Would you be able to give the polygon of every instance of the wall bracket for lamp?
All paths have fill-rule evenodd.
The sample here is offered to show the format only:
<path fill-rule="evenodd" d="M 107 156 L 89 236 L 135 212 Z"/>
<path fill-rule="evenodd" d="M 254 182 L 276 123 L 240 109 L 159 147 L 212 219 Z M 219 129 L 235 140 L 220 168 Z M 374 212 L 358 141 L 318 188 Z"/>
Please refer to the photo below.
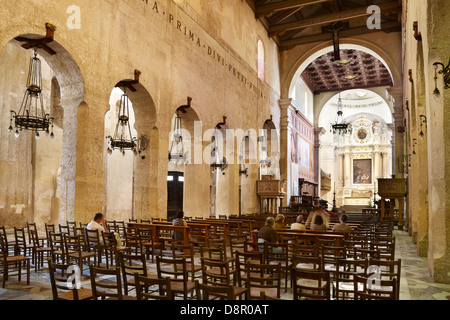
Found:
<path fill-rule="evenodd" d="M 142 71 L 136 70 L 134 72 L 134 80 L 123 80 L 116 84 L 116 87 L 121 88 L 125 87 L 131 90 L 132 92 L 136 92 L 137 90 L 134 86 L 134 85 L 139 84 L 139 79 Z"/>
<path fill-rule="evenodd" d="M 25 49 L 37 48 L 41 49 L 45 51 L 49 54 L 51 55 L 55 55 L 56 53 L 53 49 L 48 46 L 48 44 L 52 43 L 54 40 L 54 34 L 57 28 L 57 27 L 52 24 L 48 23 L 46 23 L 46 36 L 41 38 L 35 39 L 20 36 L 13 39 L 19 42 L 24 42 L 21 46 Z"/>

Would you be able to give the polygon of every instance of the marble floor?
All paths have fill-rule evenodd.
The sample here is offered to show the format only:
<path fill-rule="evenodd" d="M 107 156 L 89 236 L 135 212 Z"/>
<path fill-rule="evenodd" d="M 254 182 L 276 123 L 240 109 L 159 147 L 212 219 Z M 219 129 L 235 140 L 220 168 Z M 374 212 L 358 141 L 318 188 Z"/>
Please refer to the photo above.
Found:
<path fill-rule="evenodd" d="M 406 231 L 395 230 L 396 244 L 396 259 L 402 259 L 402 272 L 400 294 L 400 300 L 450 300 L 450 284 L 444 284 L 434 283 L 430 277 L 428 272 L 426 259 L 417 256 L 415 247 Z M 26 280 L 24 279 L 20 282 L 17 281 L 17 277 L 12 277 L 5 288 L 0 288 L 0 300 L 52 300 L 52 295 L 48 273 L 46 268 L 35 273 L 33 265 L 32 267 L 30 281 L 30 285 L 26 285 Z M 88 276 L 82 276 L 82 286 L 89 288 L 91 283 Z M 292 294 L 290 290 L 283 294 L 282 298 L 288 300 L 292 299 Z M 155 264 L 149 264 L 149 273 L 156 273 Z"/>

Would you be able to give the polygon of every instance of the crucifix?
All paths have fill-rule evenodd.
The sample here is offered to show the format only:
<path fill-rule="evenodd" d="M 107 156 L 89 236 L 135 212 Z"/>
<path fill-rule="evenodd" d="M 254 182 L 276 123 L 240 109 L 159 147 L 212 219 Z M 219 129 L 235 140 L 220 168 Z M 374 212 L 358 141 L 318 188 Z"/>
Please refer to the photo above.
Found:
<path fill-rule="evenodd" d="M 337 22 L 328 27 L 325 27 L 324 30 L 332 33 L 333 35 L 334 58 L 335 62 L 341 60 L 340 55 L 339 35 L 339 32 L 346 27 L 346 24 L 345 24 L 341 22 Z"/>

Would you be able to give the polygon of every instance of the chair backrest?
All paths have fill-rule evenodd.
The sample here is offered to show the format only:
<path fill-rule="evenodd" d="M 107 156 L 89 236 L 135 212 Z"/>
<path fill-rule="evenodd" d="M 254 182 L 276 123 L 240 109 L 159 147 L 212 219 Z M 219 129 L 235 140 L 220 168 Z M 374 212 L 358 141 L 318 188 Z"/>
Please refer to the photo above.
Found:
<path fill-rule="evenodd" d="M 248 261 L 245 266 L 246 266 L 246 287 L 248 290 L 248 299 L 260 299 L 260 292 L 264 291 L 268 294 L 269 291 L 274 293 L 270 295 L 280 299 L 281 289 L 281 264 L 279 263 L 267 264 L 255 263 Z"/>
<path fill-rule="evenodd" d="M 31 242 L 31 243 L 35 248 L 39 248 L 42 247 L 41 243 L 39 241 L 38 234 L 36 230 L 32 229 L 29 230 L 29 231 Z"/>
<path fill-rule="evenodd" d="M 295 255 L 300 255 L 315 256 L 319 256 L 319 247 L 317 243 L 315 244 L 295 244 L 293 247 L 292 254 Z"/>
<path fill-rule="evenodd" d="M 91 249 L 96 249 L 101 243 L 99 232 L 96 230 L 90 230 L 86 228 L 85 230 L 86 236 L 86 240 L 87 246 Z"/>
<path fill-rule="evenodd" d="M 49 238 L 49 233 L 52 232 L 56 232 L 55 225 L 53 224 L 49 224 L 45 223 L 45 229 L 47 238 Z"/>
<path fill-rule="evenodd" d="M 231 285 L 226 285 L 220 286 L 203 284 L 196 280 L 195 283 L 196 292 L 197 300 L 236 300 L 236 296 L 234 292 L 234 287 Z"/>
<path fill-rule="evenodd" d="M 93 266 L 94 265 L 89 265 L 90 271 L 90 276 L 92 292 L 94 300 L 110 298 L 114 298 L 118 300 L 123 300 L 123 292 L 122 285 L 120 267 L 106 269 Z M 105 281 L 105 276 L 109 278 Z"/>
<path fill-rule="evenodd" d="M 168 277 L 174 282 L 180 282 L 182 285 L 182 289 L 185 294 L 189 278 L 188 273 L 187 266 L 185 258 L 168 258 L 164 257 L 156 256 L 157 276 L 160 279 Z"/>
<path fill-rule="evenodd" d="M 80 285 L 77 281 L 76 277 L 73 277 L 72 274 L 69 274 L 68 269 L 70 265 L 66 264 L 60 264 L 49 261 L 49 272 L 52 291 L 53 300 L 60 300 L 59 293 L 62 292 L 72 291 L 73 295 L 73 300 L 79 300 L 78 291 Z M 68 287 L 71 286 L 71 288 Z"/>
<path fill-rule="evenodd" d="M 296 254 L 291 257 L 292 264 L 292 268 L 294 269 L 308 271 L 323 271 L 324 269 L 324 265 L 323 260 L 321 256 L 305 255 L 302 254 L 298 255 Z"/>
<path fill-rule="evenodd" d="M 372 271 L 377 272 L 377 275 L 383 280 L 391 280 L 396 277 L 397 281 L 397 288 L 400 288 L 401 271 L 402 259 L 392 260 L 379 260 L 371 259 L 368 266 L 373 268 L 372 270 L 368 270 L 368 272 Z M 399 298 L 399 289 L 397 292 L 397 301 Z"/>
<path fill-rule="evenodd" d="M 168 277 L 161 279 L 152 278 L 136 274 L 134 275 L 136 290 L 136 294 L 137 300 L 174 300 L 174 295 L 172 291 L 171 286 L 170 278 Z"/>
<path fill-rule="evenodd" d="M 31 233 L 32 230 L 36 231 L 36 235 L 37 234 L 37 230 L 36 223 L 27 222 L 26 225 L 27 230 L 28 234 L 28 239 L 30 244 L 34 243 L 32 242 Z"/>
<path fill-rule="evenodd" d="M 280 262 L 286 266 L 287 266 L 289 257 L 289 247 L 287 243 L 270 243 L 266 242 L 265 244 L 264 251 L 264 259 L 266 264 L 272 263 L 275 262 Z"/>
<path fill-rule="evenodd" d="M 27 244 L 25 235 L 25 231 L 23 227 L 14 227 L 14 232 L 16 245 L 19 246 L 24 246 Z"/>
<path fill-rule="evenodd" d="M 398 300 L 399 296 L 398 292 L 399 290 L 398 285 L 398 281 L 396 277 L 388 280 L 382 279 L 373 279 L 367 276 L 361 275 L 356 275 L 354 281 L 354 286 L 355 290 L 354 294 L 356 300 Z"/>
<path fill-rule="evenodd" d="M 123 252 L 119 252 L 119 262 L 121 269 L 124 283 L 127 282 L 127 276 L 133 276 L 136 274 L 146 277 L 148 276 L 147 264 L 146 259 L 144 254 L 136 255 L 128 254 Z"/>
<path fill-rule="evenodd" d="M 226 248 L 220 247 L 200 247 L 200 255 L 202 258 L 206 258 L 212 260 L 224 261 L 226 258 Z"/>
<path fill-rule="evenodd" d="M 230 261 L 224 261 L 212 260 L 205 258 L 201 258 L 202 276 L 202 283 L 212 285 L 231 285 L 232 283 L 231 274 Z"/>
<path fill-rule="evenodd" d="M 61 233 L 66 233 L 70 235 L 71 234 L 70 231 L 70 227 L 67 225 L 63 225 L 59 224 L 58 226 L 60 234 Z"/>
<path fill-rule="evenodd" d="M 293 291 L 294 292 L 293 299 L 296 300 L 330 300 L 331 296 L 330 290 L 331 286 L 330 279 L 330 272 L 326 271 L 308 271 L 293 269 L 293 282 L 294 286 Z"/>

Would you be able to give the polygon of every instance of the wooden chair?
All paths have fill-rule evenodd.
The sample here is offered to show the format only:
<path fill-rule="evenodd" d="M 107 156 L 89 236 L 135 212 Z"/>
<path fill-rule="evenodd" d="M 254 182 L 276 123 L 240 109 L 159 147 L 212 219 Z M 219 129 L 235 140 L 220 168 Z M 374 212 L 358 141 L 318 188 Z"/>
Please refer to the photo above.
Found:
<path fill-rule="evenodd" d="M 0 236 L 0 256 L 1 266 L 3 270 L 3 274 L 2 287 L 5 288 L 6 286 L 6 281 L 8 281 L 10 276 L 12 275 L 10 271 L 15 269 L 12 268 L 17 268 L 18 281 L 21 281 L 22 273 L 22 268 L 25 267 L 27 276 L 27 285 L 31 284 L 30 283 L 30 260 L 28 257 L 19 255 L 10 255 L 8 245 L 8 240 L 6 236 L 6 231 L 4 236 Z"/>
<path fill-rule="evenodd" d="M 115 234 L 116 233 L 110 232 L 102 232 L 103 246 L 103 251 L 105 254 L 106 267 L 109 268 L 109 264 L 114 265 L 118 265 L 119 257 L 119 253 L 122 252 L 130 252 L 130 248 L 122 246 L 118 246 L 117 241 Z"/>
<path fill-rule="evenodd" d="M 169 258 L 156 256 L 156 260 L 157 270 L 157 275 L 159 279 L 170 278 L 172 291 L 175 295 L 182 295 L 185 300 L 192 299 L 195 295 L 195 282 L 190 280 L 189 279 L 188 270 L 185 258 Z"/>
<path fill-rule="evenodd" d="M 265 291 L 261 291 L 260 295 L 260 299 L 258 300 L 266 300 L 277 301 L 281 301 L 285 300 L 285 299 L 273 297 L 266 295 Z"/>
<path fill-rule="evenodd" d="M 142 219 L 141 218 L 140 223 L 146 223 L 150 224 L 151 222 L 151 220 L 149 219 Z"/>
<path fill-rule="evenodd" d="M 247 300 L 259 300 L 261 292 L 262 290 L 268 295 L 276 298 L 280 298 L 281 292 L 281 264 L 264 264 L 248 262 L 246 264 L 246 287 L 248 290 L 247 296 Z"/>
<path fill-rule="evenodd" d="M 85 231 L 86 235 L 85 240 L 86 238 L 87 251 L 91 252 L 95 252 L 97 256 L 97 265 L 99 268 L 102 262 L 103 255 L 105 252 L 104 246 L 100 238 L 100 236 L 97 230 L 90 230 L 86 228 Z"/>
<path fill-rule="evenodd" d="M 49 233 L 51 232 L 55 232 L 56 234 L 56 229 L 54 224 L 49 224 L 45 223 L 45 230 L 47 241 L 47 246 L 50 247 L 49 237 Z"/>
<path fill-rule="evenodd" d="M 368 260 L 356 260 L 351 258 L 349 259 L 339 259 L 337 265 L 337 271 L 335 280 L 333 282 L 333 297 L 337 300 L 355 300 L 354 293 L 355 290 L 354 285 L 354 279 L 357 274 L 366 275 L 368 268 Z"/>
<path fill-rule="evenodd" d="M 35 249 L 33 250 L 35 265 L 35 272 L 36 272 L 42 267 L 43 269 L 44 261 L 44 255 L 47 255 L 47 259 L 51 257 L 52 249 L 49 247 L 44 247 L 42 241 L 41 243 L 38 237 L 37 232 L 37 231 L 33 229 L 30 230 L 30 236 Z"/>
<path fill-rule="evenodd" d="M 285 275 L 285 292 L 287 292 L 288 275 L 290 270 L 289 257 L 289 245 L 286 243 L 270 243 L 266 242 L 264 250 L 264 259 L 266 264 L 275 264 L 279 263 L 281 268 L 282 273 Z"/>
<path fill-rule="evenodd" d="M 340 259 L 345 259 L 346 257 L 346 252 L 347 252 L 345 247 L 326 246 L 322 246 L 321 249 L 321 255 L 323 260 L 324 268 L 325 271 L 330 271 L 330 275 L 332 279 L 334 279 L 337 271 L 337 261 Z"/>
<path fill-rule="evenodd" d="M 125 230 L 125 246 L 128 247 L 130 252 L 134 254 L 141 254 L 142 252 L 142 248 L 141 243 L 139 237 L 139 233 L 138 228 L 137 228 L 133 226 L 127 226 Z"/>
<path fill-rule="evenodd" d="M 44 246 L 44 243 L 47 242 L 47 237 L 42 238 L 41 236 L 40 238 L 37 228 L 36 223 L 32 223 L 28 222 L 27 221 L 26 226 L 28 234 L 28 239 L 30 244 L 33 244 L 31 236 L 31 231 L 35 231 L 37 235 L 37 239 L 41 246 Z"/>
<path fill-rule="evenodd" d="M 95 252 L 88 251 L 84 251 L 84 245 L 82 241 L 82 235 L 75 236 L 71 236 L 67 234 L 63 234 L 64 241 L 65 251 L 67 255 L 67 261 L 68 263 L 72 261 L 79 267 L 81 274 L 83 274 L 83 265 L 86 264 L 90 265 L 93 257 L 94 261 L 94 265 L 96 264 L 96 260 L 97 256 Z"/>
<path fill-rule="evenodd" d="M 76 277 L 78 276 L 75 271 L 75 277 L 73 277 L 73 274 L 69 274 L 68 271 L 69 265 L 65 264 L 57 264 L 50 261 L 49 264 L 49 272 L 52 291 L 53 300 L 91 300 L 93 297 L 92 290 L 84 288 L 79 287 L 79 283 L 77 283 Z M 72 287 L 69 289 L 69 280 Z"/>
<path fill-rule="evenodd" d="M 136 297 L 132 297 L 124 294 L 123 293 L 120 268 L 118 267 L 109 269 L 101 268 L 90 265 L 90 276 L 93 300 L 136 300 Z"/>
<path fill-rule="evenodd" d="M 370 277 L 360 275 L 356 275 L 354 280 L 355 282 L 354 286 L 355 290 L 354 294 L 355 300 L 398 300 L 399 294 L 398 295 L 399 288 L 397 287 L 398 283 L 397 278 L 393 278 L 389 280 L 379 280 L 378 283 L 374 283 Z"/>
<path fill-rule="evenodd" d="M 244 250 L 244 245 L 246 240 L 248 240 L 248 237 L 245 235 L 230 235 L 230 240 L 229 245 L 230 249 L 231 257 L 236 258 L 235 254 L 237 250 L 243 252 Z"/>
<path fill-rule="evenodd" d="M 32 262 L 34 265 L 34 245 L 30 244 L 27 240 L 25 234 L 25 228 L 21 227 L 14 227 L 15 243 L 15 255 L 19 256 L 23 251 L 23 255 L 28 257 L 32 257 Z"/>
<path fill-rule="evenodd" d="M 330 287 L 331 289 L 330 276 L 330 271 L 307 271 L 295 269 L 293 271 L 293 300 L 330 300 L 331 298 Z"/>
<path fill-rule="evenodd" d="M 196 280 L 195 283 L 197 300 L 238 300 L 234 292 L 234 287 L 230 285 L 231 286 L 225 286 L 209 285 L 203 284 Z"/>
<path fill-rule="evenodd" d="M 64 236 L 62 233 L 58 233 L 51 231 L 50 230 L 48 237 L 49 244 L 51 251 L 51 261 L 55 263 L 62 264 L 66 264 L 68 259 L 67 256 L 66 249 L 64 241 Z"/>
<path fill-rule="evenodd" d="M 11 255 L 15 255 L 16 253 L 16 243 L 17 242 L 8 240 L 6 230 L 4 226 L 1 226 L 0 229 L 0 237 L 2 237 L 5 241 L 7 248 L 8 254 Z"/>
<path fill-rule="evenodd" d="M 196 276 L 196 274 L 200 273 L 202 270 L 202 266 L 195 263 L 195 255 L 194 246 L 192 243 L 188 245 L 185 245 L 176 243 L 172 243 L 172 257 L 177 258 L 183 257 L 186 259 L 186 263 L 188 268 L 188 273 L 190 274 L 192 282 L 196 280 L 194 279 L 201 277 L 201 274 L 200 274 Z"/>
<path fill-rule="evenodd" d="M 243 252 L 239 251 L 235 251 L 236 269 L 236 285 L 241 286 L 245 285 L 247 276 L 246 275 L 246 263 L 250 262 L 262 264 L 263 262 L 263 253 L 258 251 L 245 251 Z"/>
<path fill-rule="evenodd" d="M 146 260 L 145 255 L 141 254 L 142 255 L 132 255 L 128 253 L 124 252 L 118 252 L 121 270 L 123 280 L 124 292 L 127 296 L 131 290 L 130 287 L 136 287 L 135 279 L 134 275 L 136 274 L 144 277 L 148 277 L 147 263 Z"/>
<path fill-rule="evenodd" d="M 146 255 L 147 259 L 151 258 L 152 263 L 154 262 L 154 258 L 156 253 L 155 249 L 160 248 L 159 245 L 154 243 L 153 238 L 153 234 L 152 229 L 148 228 L 140 228 L 137 230 L 138 234 L 138 240 L 141 247 L 141 252 Z"/>
<path fill-rule="evenodd" d="M 396 299 L 399 300 L 400 283 L 401 275 L 401 269 L 402 261 L 401 259 L 395 260 L 377 260 L 373 259 L 369 261 L 369 267 L 375 267 L 378 269 L 372 271 L 378 272 L 381 280 L 391 280 L 395 278 L 397 279 L 397 295 Z M 368 270 L 368 274 L 369 272 L 372 270 Z"/>
<path fill-rule="evenodd" d="M 174 295 L 172 291 L 171 286 L 170 278 L 159 279 L 146 277 L 142 275 L 136 274 L 133 276 L 135 277 L 134 282 L 136 286 L 136 296 L 137 300 L 174 300 Z"/>
<path fill-rule="evenodd" d="M 223 261 L 213 260 L 201 258 L 202 276 L 202 284 L 206 285 L 219 286 L 227 286 L 232 287 L 233 292 L 235 297 L 239 297 L 242 301 L 247 293 L 247 288 L 238 286 L 235 285 L 236 279 L 231 278 L 234 273 L 231 269 L 231 261 L 227 260 Z"/>

